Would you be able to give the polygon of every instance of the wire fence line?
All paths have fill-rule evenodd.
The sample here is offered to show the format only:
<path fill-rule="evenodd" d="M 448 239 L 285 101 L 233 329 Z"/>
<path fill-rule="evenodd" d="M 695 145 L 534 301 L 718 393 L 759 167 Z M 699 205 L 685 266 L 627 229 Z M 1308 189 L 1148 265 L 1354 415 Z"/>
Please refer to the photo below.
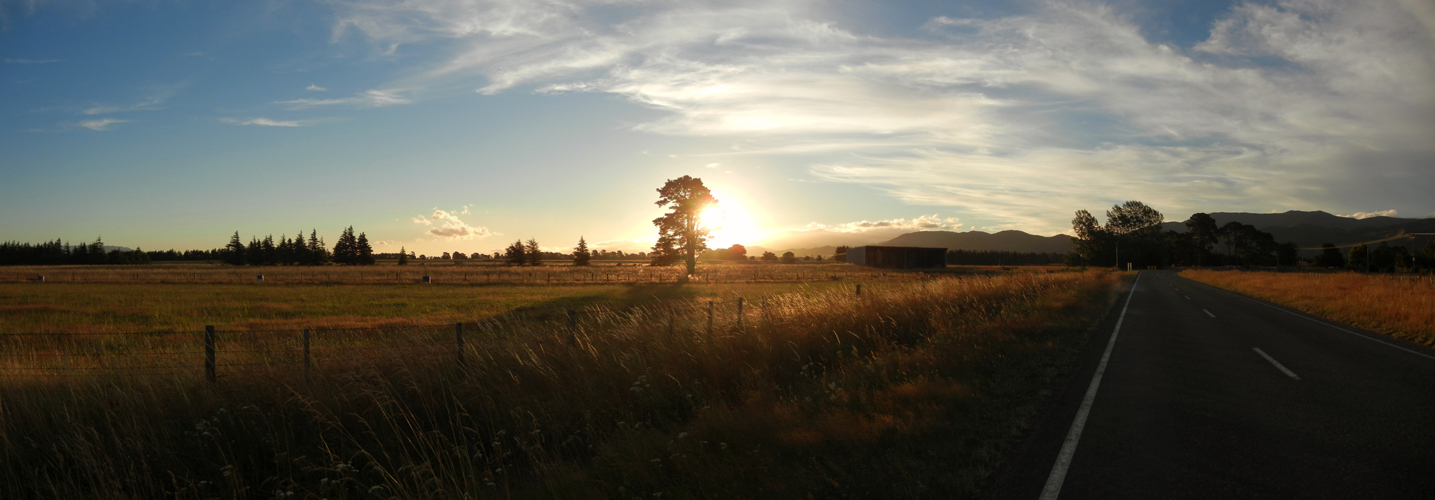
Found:
<path fill-rule="evenodd" d="M 884 272 L 827 262 L 821 263 L 780 264 L 774 263 L 730 264 L 706 264 L 690 276 L 683 267 L 620 266 L 580 267 L 562 265 L 535 268 L 482 265 L 455 265 L 397 270 L 386 267 L 334 267 L 272 266 L 241 268 L 215 265 L 191 269 L 181 269 L 158 267 L 138 270 L 133 266 L 13 266 L 0 273 L 0 282 L 19 283 L 270 284 L 401 284 L 494 285 L 653 284 L 674 283 L 684 280 L 701 283 L 774 283 L 853 279 L 882 279 Z"/>
<path fill-rule="evenodd" d="M 687 300 L 623 311 L 596 306 L 549 313 L 518 312 L 478 321 L 447 323 L 412 323 L 380 327 L 323 327 L 246 330 L 220 330 L 208 325 L 202 329 L 155 332 L 3 332 L 0 337 L 12 337 L 11 341 L 0 340 L 0 377 L 38 376 L 75 376 L 102 372 L 147 374 L 201 374 L 214 383 L 219 376 L 271 368 L 291 368 L 302 364 L 305 377 L 320 365 L 342 367 L 347 364 L 385 359 L 434 361 L 447 358 L 461 368 L 469 357 L 464 352 L 477 346 L 465 340 L 465 334 L 490 337 L 521 329 L 544 329 L 577 346 L 579 330 L 599 330 L 643 318 L 665 320 L 671 336 L 675 322 L 684 323 L 687 330 L 714 333 L 715 323 L 743 325 L 745 298 L 738 298 L 733 302 L 723 302 L 720 310 L 716 300 Z M 150 337 L 162 334 L 184 336 L 203 345 L 201 350 L 187 342 L 171 344 L 174 348 L 144 349 L 145 345 L 96 345 L 56 351 L 51 343 L 45 351 L 30 351 L 20 337 L 35 336 L 82 339 L 96 335 Z M 749 305 L 747 314 L 765 317 L 765 313 Z M 145 357 L 153 358 L 153 365 L 134 361 Z M 122 364 L 105 364 L 110 359 L 129 361 Z M 862 285 L 855 286 L 855 293 L 861 295 Z"/>

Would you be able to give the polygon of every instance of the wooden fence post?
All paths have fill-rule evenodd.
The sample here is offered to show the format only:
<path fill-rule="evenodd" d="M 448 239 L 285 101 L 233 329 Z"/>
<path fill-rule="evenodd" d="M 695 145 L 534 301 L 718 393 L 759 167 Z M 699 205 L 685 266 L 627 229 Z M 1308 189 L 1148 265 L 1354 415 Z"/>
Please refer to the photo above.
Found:
<path fill-rule="evenodd" d="M 205 350 L 205 371 L 208 381 L 212 383 L 216 381 L 215 338 L 215 330 L 213 325 L 206 325 L 205 330 L 204 344 Z"/>
<path fill-rule="evenodd" d="M 713 332 L 714 303 L 711 299 L 709 302 L 707 324 L 707 335 L 711 336 Z"/>
<path fill-rule="evenodd" d="M 461 368 L 465 366 L 464 348 L 463 327 L 462 322 L 455 323 L 455 327 L 457 352 L 457 362 L 459 367 Z"/>
<path fill-rule="evenodd" d="M 856 295 L 860 297 L 862 289 L 862 284 L 857 284 L 856 287 Z"/>
<path fill-rule="evenodd" d="M 303 331 L 303 354 L 304 358 L 303 361 L 306 380 L 309 376 L 311 365 L 310 338 L 310 329 L 306 327 Z"/>
<path fill-rule="evenodd" d="M 743 309 L 744 299 L 740 297 L 737 300 L 737 327 L 740 331 L 743 327 Z"/>

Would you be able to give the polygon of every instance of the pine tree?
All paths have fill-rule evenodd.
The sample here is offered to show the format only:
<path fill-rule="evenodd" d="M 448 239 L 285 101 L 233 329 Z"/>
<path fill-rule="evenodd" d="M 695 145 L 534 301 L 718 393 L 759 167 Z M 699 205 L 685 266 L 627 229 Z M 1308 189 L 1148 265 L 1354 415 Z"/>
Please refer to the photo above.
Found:
<path fill-rule="evenodd" d="M 574 250 L 573 257 L 575 266 L 586 266 L 590 265 L 591 255 L 585 240 L 581 235 L 580 240 Z"/>
<path fill-rule="evenodd" d="M 311 228 L 311 234 L 309 242 L 309 265 L 323 265 L 329 263 L 329 256 L 325 244 L 321 238 L 317 236 L 317 231 Z"/>
<path fill-rule="evenodd" d="M 238 232 L 236 231 L 229 242 L 224 249 L 224 263 L 232 265 L 241 266 L 246 263 L 246 248 L 241 241 Z"/>
<path fill-rule="evenodd" d="M 293 243 L 293 262 L 300 265 L 308 265 L 309 261 L 309 246 L 302 235 L 302 231 L 299 231 Z"/>
<path fill-rule="evenodd" d="M 536 239 L 530 238 L 527 243 L 524 249 L 526 259 L 529 264 L 535 266 L 541 266 L 543 256 Z"/>
<path fill-rule="evenodd" d="M 275 265 L 278 260 L 278 254 L 272 235 L 266 235 L 266 238 L 261 242 L 263 250 L 262 255 L 264 265 Z"/>
<path fill-rule="evenodd" d="M 357 243 L 353 233 L 353 228 L 350 226 L 343 230 L 334 247 L 333 252 L 333 263 L 344 265 L 352 265 L 357 263 Z"/>
<path fill-rule="evenodd" d="M 401 250 L 399 253 L 397 264 L 401 266 L 407 265 L 408 261 L 408 257 L 405 248 L 401 246 Z"/>
<path fill-rule="evenodd" d="M 527 261 L 525 254 L 525 247 L 522 240 L 516 241 L 505 249 L 505 260 L 510 265 L 520 266 L 524 265 Z"/>
<path fill-rule="evenodd" d="M 373 250 L 368 241 L 365 234 L 361 232 L 358 237 L 356 244 L 356 251 L 357 255 L 356 262 L 359 265 L 374 265 L 375 261 L 373 254 Z"/>
<path fill-rule="evenodd" d="M 263 243 L 256 237 L 252 237 L 246 253 L 246 260 L 247 264 L 254 266 L 262 265 L 264 257 Z"/>
<path fill-rule="evenodd" d="M 104 244 L 101 238 L 97 236 L 96 240 L 90 245 L 88 264 L 99 265 L 107 263 L 107 256 L 104 248 Z"/>

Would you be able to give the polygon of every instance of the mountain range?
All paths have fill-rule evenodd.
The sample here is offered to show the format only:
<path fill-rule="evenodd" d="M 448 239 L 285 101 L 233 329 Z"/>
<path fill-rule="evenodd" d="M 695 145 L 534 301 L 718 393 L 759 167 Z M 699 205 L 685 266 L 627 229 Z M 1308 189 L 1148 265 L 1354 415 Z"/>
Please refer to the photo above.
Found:
<path fill-rule="evenodd" d="M 1381 216 L 1364 218 L 1354 218 L 1335 215 L 1322 211 L 1289 211 L 1282 213 L 1257 214 L 1249 213 L 1209 213 L 1219 226 L 1234 221 L 1253 226 L 1259 230 L 1273 235 L 1277 242 L 1291 241 L 1304 248 L 1313 248 L 1329 243 L 1339 246 L 1388 238 L 1402 233 L 1435 233 L 1435 218 L 1414 219 Z M 1163 229 L 1183 232 L 1187 229 L 1182 222 L 1167 222 L 1162 225 Z"/>
<path fill-rule="evenodd" d="M 1338 246 L 1386 238 L 1403 233 L 1435 233 L 1435 218 L 1414 219 L 1380 216 L 1363 218 L 1345 217 L 1321 211 L 1288 211 L 1281 213 L 1235 213 L 1221 212 L 1209 213 L 1219 226 L 1233 221 L 1250 225 L 1273 235 L 1278 242 L 1291 241 L 1302 247 L 1313 248 L 1329 242 Z M 1015 230 L 992 233 L 977 231 L 958 232 L 946 231 L 917 231 L 886 238 L 878 237 L 863 240 L 860 233 L 843 235 L 840 241 L 830 241 L 825 244 L 799 248 L 787 248 L 773 253 L 792 252 L 796 255 L 829 256 L 835 253 L 836 246 L 883 245 L 897 246 L 940 247 L 954 250 L 1062 253 L 1071 251 L 1071 241 L 1068 235 L 1041 236 Z M 1166 222 L 1161 225 L 1163 230 L 1186 232 L 1184 222 Z M 749 247 L 749 254 L 755 255 L 768 250 L 762 247 Z M 1423 245 L 1424 238 L 1417 241 Z"/>

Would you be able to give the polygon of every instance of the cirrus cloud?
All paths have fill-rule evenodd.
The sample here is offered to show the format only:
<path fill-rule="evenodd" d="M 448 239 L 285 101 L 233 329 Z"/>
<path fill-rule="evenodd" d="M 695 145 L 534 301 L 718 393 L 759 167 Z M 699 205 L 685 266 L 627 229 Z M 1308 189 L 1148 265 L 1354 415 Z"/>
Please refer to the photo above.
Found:
<path fill-rule="evenodd" d="M 1428 211 L 1435 147 L 1426 138 L 1435 135 L 1435 26 L 1429 6 L 1405 0 L 1282 0 L 1238 3 L 1210 25 L 1207 39 L 1185 47 L 1154 39 L 1123 9 L 1100 1 L 1060 0 L 1028 4 L 1025 13 L 983 18 L 934 17 L 906 36 L 868 35 L 859 23 L 846 27 L 828 19 L 824 1 L 661 3 L 618 13 L 601 2 L 384 2 L 357 0 L 336 2 L 336 37 L 356 32 L 391 54 L 402 44 L 449 43 L 455 55 L 399 80 L 399 85 L 441 81 L 465 84 L 488 96 L 527 86 L 539 94 L 574 92 L 608 93 L 665 113 L 634 128 L 654 133 L 690 137 L 762 138 L 767 147 L 727 154 L 807 155 L 810 175 L 827 181 L 867 185 L 911 205 L 951 207 L 982 226 L 1063 232 L 1072 210 L 1130 199 L 1165 200 L 1164 212 L 1358 206 L 1394 197 Z"/>

